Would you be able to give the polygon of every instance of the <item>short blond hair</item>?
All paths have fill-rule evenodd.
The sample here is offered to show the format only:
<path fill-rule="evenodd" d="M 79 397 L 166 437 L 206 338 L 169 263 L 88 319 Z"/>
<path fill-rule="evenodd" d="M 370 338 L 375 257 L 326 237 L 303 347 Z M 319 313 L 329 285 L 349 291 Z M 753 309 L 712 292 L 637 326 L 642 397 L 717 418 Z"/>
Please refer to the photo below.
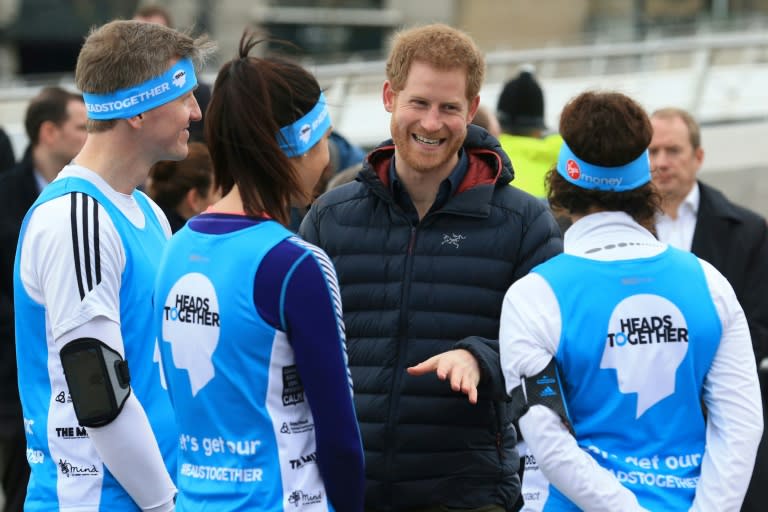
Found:
<path fill-rule="evenodd" d="M 116 20 L 97 28 L 92 29 L 79 53 L 75 74 L 76 85 L 84 93 L 107 94 L 142 83 L 165 72 L 173 59 L 188 57 L 194 62 L 196 68 L 200 69 L 206 58 L 214 49 L 214 44 L 204 36 L 195 39 L 188 34 L 157 24 L 131 20 Z M 88 131 L 104 131 L 114 126 L 115 120 L 100 121 L 88 120 Z"/>
<path fill-rule="evenodd" d="M 485 71 L 485 60 L 482 53 L 469 35 L 448 25 L 438 23 L 407 29 L 396 33 L 392 39 L 391 50 L 386 65 L 386 76 L 395 91 L 401 91 L 405 86 L 412 63 L 419 60 L 441 70 L 465 69 L 466 74 L 466 97 L 471 101 L 478 95 L 484 81 Z"/>

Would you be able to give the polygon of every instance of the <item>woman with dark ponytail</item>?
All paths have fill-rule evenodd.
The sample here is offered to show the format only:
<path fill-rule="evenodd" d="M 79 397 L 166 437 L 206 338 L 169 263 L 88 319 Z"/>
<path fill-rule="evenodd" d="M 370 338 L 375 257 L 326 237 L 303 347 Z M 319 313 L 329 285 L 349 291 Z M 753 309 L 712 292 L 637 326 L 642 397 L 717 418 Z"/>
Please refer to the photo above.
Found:
<path fill-rule="evenodd" d="M 316 510 L 362 511 L 364 478 L 362 450 L 348 370 L 341 306 L 335 270 L 324 252 L 294 236 L 287 228 L 290 206 L 308 204 L 314 188 L 329 159 L 328 144 L 331 122 L 326 99 L 316 79 L 298 64 L 277 58 L 250 55 L 258 41 L 244 34 L 238 57 L 224 64 L 218 74 L 204 123 L 217 183 L 224 197 L 192 220 L 172 238 L 162 261 L 154 297 L 161 359 L 181 435 L 177 511 L 292 510 L 306 505 Z"/>
<path fill-rule="evenodd" d="M 564 140 L 556 167 L 548 174 L 550 204 L 573 221 L 564 238 L 564 253 L 534 268 L 530 274 L 509 287 L 503 306 L 500 331 L 501 359 L 507 387 L 516 405 L 520 429 L 530 452 L 548 483 L 542 490 L 540 504 L 545 510 L 632 511 L 738 510 L 748 485 L 762 428 L 760 393 L 747 323 L 730 284 L 712 265 L 690 254 L 657 241 L 652 229 L 660 201 L 652 183 L 647 150 L 653 132 L 647 114 L 633 99 L 616 92 L 585 92 L 571 101 L 562 112 L 559 130 Z M 526 470 L 522 491 L 533 476 Z"/>

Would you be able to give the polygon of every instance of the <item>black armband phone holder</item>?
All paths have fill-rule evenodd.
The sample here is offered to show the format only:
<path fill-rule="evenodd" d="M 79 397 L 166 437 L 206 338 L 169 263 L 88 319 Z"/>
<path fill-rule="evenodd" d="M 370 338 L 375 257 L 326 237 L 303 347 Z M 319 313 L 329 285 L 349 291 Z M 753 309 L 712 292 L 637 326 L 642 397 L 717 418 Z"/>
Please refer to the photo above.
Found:
<path fill-rule="evenodd" d="M 532 405 L 542 405 L 547 407 L 558 415 L 569 431 L 573 435 L 574 431 L 571 423 L 555 358 L 552 358 L 545 368 L 538 374 L 530 377 L 522 376 L 520 385 L 513 390 L 511 396 L 511 405 L 516 421 L 525 414 Z"/>
<path fill-rule="evenodd" d="M 99 340 L 92 338 L 80 338 L 67 343 L 60 351 L 60 358 L 78 422 L 84 427 L 99 427 L 109 424 L 117 417 L 130 393 L 130 375 L 127 363 L 120 354 Z"/>

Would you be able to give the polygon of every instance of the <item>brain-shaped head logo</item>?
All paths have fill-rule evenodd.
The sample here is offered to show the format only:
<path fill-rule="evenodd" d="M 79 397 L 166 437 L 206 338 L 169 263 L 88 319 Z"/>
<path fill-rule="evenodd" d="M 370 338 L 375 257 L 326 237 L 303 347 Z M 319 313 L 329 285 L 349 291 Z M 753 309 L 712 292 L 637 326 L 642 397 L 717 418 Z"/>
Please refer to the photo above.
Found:
<path fill-rule="evenodd" d="M 311 126 L 309 124 L 305 124 L 300 128 L 299 133 L 299 139 L 303 144 L 307 144 L 309 142 L 312 130 Z"/>
<path fill-rule="evenodd" d="M 165 300 L 162 328 L 162 340 L 171 344 L 173 364 L 176 368 L 188 370 L 193 397 L 214 377 L 215 372 L 211 359 L 219 340 L 220 332 L 219 306 L 216 293 L 212 283 L 207 277 L 199 273 L 191 273 L 183 276 L 174 284 Z"/>
<path fill-rule="evenodd" d="M 619 389 L 622 393 L 637 393 L 637 419 L 648 409 L 675 391 L 675 380 L 677 369 L 687 353 L 688 347 L 688 329 L 685 319 L 680 311 L 672 302 L 660 296 L 647 294 L 641 294 L 626 298 L 617 305 L 611 316 L 600 368 L 616 370 Z"/>
<path fill-rule="evenodd" d="M 177 87 L 183 87 L 186 82 L 186 72 L 183 70 L 177 70 L 179 71 L 175 72 L 172 78 L 172 83 Z"/>

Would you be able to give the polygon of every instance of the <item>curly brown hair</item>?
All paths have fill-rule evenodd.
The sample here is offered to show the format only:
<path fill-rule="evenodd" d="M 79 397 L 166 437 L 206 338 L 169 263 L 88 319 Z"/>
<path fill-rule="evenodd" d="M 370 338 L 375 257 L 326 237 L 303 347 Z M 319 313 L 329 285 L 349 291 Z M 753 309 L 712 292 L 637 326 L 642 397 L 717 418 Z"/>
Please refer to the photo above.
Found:
<path fill-rule="evenodd" d="M 565 142 L 578 157 L 587 162 L 604 167 L 614 167 L 624 165 L 638 158 L 649 146 L 652 136 L 652 129 L 648 116 L 642 107 L 626 95 L 615 92 L 600 92 L 588 91 L 571 100 L 563 109 L 560 121 L 560 133 Z M 547 173 L 548 199 L 551 207 L 557 214 L 584 215 L 598 211 L 619 211 L 628 213 L 636 222 L 655 234 L 654 221 L 659 208 L 661 199 L 651 181 L 635 189 L 620 192 L 584 189 L 569 182 L 553 168 Z"/>

